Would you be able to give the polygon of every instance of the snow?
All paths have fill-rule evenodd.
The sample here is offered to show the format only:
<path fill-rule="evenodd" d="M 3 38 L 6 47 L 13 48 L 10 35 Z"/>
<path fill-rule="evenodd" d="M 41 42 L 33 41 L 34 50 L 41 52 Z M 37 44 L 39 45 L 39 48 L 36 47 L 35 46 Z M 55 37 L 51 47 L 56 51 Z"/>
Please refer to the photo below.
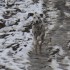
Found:
<path fill-rule="evenodd" d="M 70 2 L 68 2 L 70 1 L 66 2 L 65 6 L 70 6 Z"/>
<path fill-rule="evenodd" d="M 64 12 L 64 13 L 66 17 L 70 17 L 70 14 L 68 12 Z"/>
<path fill-rule="evenodd" d="M 56 59 L 53 59 L 50 65 L 53 69 L 54 70 L 62 70 L 64 69 L 60 69 L 59 66 L 58 61 L 57 63 Z"/>
<path fill-rule="evenodd" d="M 22 12 L 19 12 L 13 16 L 8 19 L 5 19 L 6 21 L 6 27 L 0 29 L 0 35 L 6 34 L 10 34 L 9 35 L 2 39 L 0 39 L 0 52 L 1 50 L 0 55 L 0 65 L 4 66 L 10 70 L 10 69 L 17 70 L 26 70 L 24 69 L 29 70 L 27 69 L 29 65 L 30 66 L 29 62 L 30 63 L 28 59 L 29 58 L 28 53 L 32 48 L 33 47 L 32 43 L 33 43 L 32 31 L 30 28 L 29 32 L 30 31 L 29 33 L 25 32 L 23 32 L 25 29 L 24 25 L 25 26 L 26 26 L 30 24 L 33 19 L 32 17 L 31 17 L 27 19 L 28 13 L 32 13 L 30 12 L 35 13 L 35 12 L 39 13 L 42 13 L 42 1 L 40 0 L 40 2 L 36 4 L 32 4 L 32 1 L 30 0 L 25 0 L 22 2 L 15 2 L 15 4 L 19 4 L 18 8 L 20 8 Z M 12 44 L 19 44 L 20 47 L 15 51 L 12 49 L 12 46 L 15 46 L 13 45 L 9 48 L 6 47 L 11 45 Z M 2 16 L 4 11 L 8 10 L 6 9 L 3 7 L 1 8 L 0 9 L 0 19 L 3 19 L 3 18 Z M 20 19 L 20 22 L 18 22 L 18 25 L 14 25 L 16 20 L 19 19 Z M 12 8 L 16 7 L 15 5 L 14 7 L 7 9 L 10 10 L 14 9 Z M 4 1 L 7 3 L 7 0 Z M 24 11 L 26 12 L 23 12 Z"/>
<path fill-rule="evenodd" d="M 63 64 L 68 64 L 69 66 L 66 67 L 67 70 L 70 70 L 70 64 L 70 60 L 68 56 L 65 56 L 64 61 L 63 59 Z"/>
<path fill-rule="evenodd" d="M 52 47 L 55 49 L 53 50 L 59 49 L 60 51 L 59 50 L 59 55 L 64 55 L 65 54 L 64 51 L 61 46 L 55 45 L 57 46 Z"/>
<path fill-rule="evenodd" d="M 48 28 L 50 30 L 52 30 L 53 29 L 55 25 L 49 25 Z"/>
<path fill-rule="evenodd" d="M 66 64 L 70 63 L 70 62 L 68 58 L 68 56 L 66 56 L 63 61 L 64 64 Z"/>
<path fill-rule="evenodd" d="M 38 15 L 39 14 L 43 12 L 42 6 L 43 2 L 43 0 L 39 0 L 39 3 L 33 3 L 32 0 L 24 0 L 22 1 L 18 2 L 20 1 L 15 2 L 15 5 L 11 8 L 6 9 L 5 7 L 1 7 L 0 10 L 0 19 L 4 19 L 2 15 L 3 15 L 4 12 L 8 10 L 13 11 L 11 10 L 15 11 L 14 7 L 15 8 L 17 8 L 21 10 L 21 12 L 18 12 L 14 15 L 7 19 L 5 19 L 6 21 L 5 27 L 0 29 L 0 36 L 4 35 L 5 34 L 9 34 L 3 38 L 0 38 L 0 66 L 5 66 L 6 69 L 7 70 L 28 70 L 29 65 L 30 67 L 29 55 L 28 57 L 29 51 L 31 51 L 33 47 L 33 40 L 32 29 L 29 30 L 29 32 L 24 32 L 26 27 L 26 26 L 30 25 L 32 21 L 34 21 L 33 17 L 26 18 L 28 17 L 28 13 L 36 13 L 36 11 Z M 47 20 L 49 23 L 48 22 L 47 30 L 48 28 L 47 33 L 51 31 L 56 25 L 55 23 L 57 23 L 57 19 L 58 17 L 59 11 L 53 8 L 52 2 L 48 3 L 51 5 L 48 6 L 48 10 L 50 10 L 50 12 L 47 12 L 47 16 L 48 14 L 49 18 L 47 18 Z M 50 65 L 53 69 L 54 70 L 62 70 L 64 69 L 60 69 L 60 65 L 57 61 L 57 56 L 59 55 L 60 56 L 64 56 L 65 52 L 62 47 L 63 46 L 56 45 L 51 47 L 53 47 L 53 50 L 51 51 L 54 51 L 58 49 L 59 49 L 59 52 L 55 55 L 57 55 L 56 58 L 56 59 L 52 59 L 52 63 L 51 61 Z M 67 70 L 70 70 L 70 60 L 68 56 L 65 56 L 65 57 L 62 62 L 64 64 L 68 64 L 69 66 L 68 65 Z M 18 44 L 20 46 L 16 46 L 18 47 L 14 52 L 13 47 L 14 47 Z M 68 17 L 70 16 L 69 13 L 65 12 L 63 13 Z M 17 25 L 15 23 L 19 18 L 20 20 Z M 9 4 L 12 4 L 14 0 L 9 0 L 12 2 L 9 2 Z M 6 5 L 8 0 L 5 0 L 5 3 Z M 62 25 L 59 27 L 61 28 L 64 26 Z M 67 33 L 70 35 L 70 32 Z M 5 70 L 5 69 L 0 69 L 1 70 Z M 50 23 L 51 23 L 53 24 L 49 24 Z M 9 49 L 8 47 L 9 45 Z"/>

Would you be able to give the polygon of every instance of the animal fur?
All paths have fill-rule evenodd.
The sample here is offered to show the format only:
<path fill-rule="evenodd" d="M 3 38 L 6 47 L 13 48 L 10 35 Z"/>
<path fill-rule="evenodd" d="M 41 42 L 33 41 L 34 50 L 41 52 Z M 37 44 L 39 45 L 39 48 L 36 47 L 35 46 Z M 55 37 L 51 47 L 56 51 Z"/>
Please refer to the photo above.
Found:
<path fill-rule="evenodd" d="M 44 43 L 45 30 L 44 24 L 41 19 L 41 16 L 37 14 L 34 14 L 33 19 L 34 17 L 34 20 L 32 24 L 32 30 L 34 38 L 34 45 L 36 53 L 37 54 L 38 53 L 38 49 L 39 49 L 39 53 L 43 52 L 42 51 L 43 41 Z"/>

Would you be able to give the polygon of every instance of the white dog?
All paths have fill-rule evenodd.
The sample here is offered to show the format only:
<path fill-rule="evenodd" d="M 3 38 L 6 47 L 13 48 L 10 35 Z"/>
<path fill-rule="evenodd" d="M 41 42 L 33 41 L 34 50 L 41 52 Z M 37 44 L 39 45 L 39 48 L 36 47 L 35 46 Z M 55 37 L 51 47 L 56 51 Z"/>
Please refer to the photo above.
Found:
<path fill-rule="evenodd" d="M 36 53 L 37 55 L 38 52 L 38 48 L 39 50 L 40 55 L 42 50 L 42 45 L 44 41 L 45 31 L 44 23 L 43 22 L 42 17 L 43 19 L 43 14 L 39 14 L 35 13 L 33 16 L 33 20 L 34 18 L 32 25 L 32 30 L 34 38 L 34 45 Z"/>

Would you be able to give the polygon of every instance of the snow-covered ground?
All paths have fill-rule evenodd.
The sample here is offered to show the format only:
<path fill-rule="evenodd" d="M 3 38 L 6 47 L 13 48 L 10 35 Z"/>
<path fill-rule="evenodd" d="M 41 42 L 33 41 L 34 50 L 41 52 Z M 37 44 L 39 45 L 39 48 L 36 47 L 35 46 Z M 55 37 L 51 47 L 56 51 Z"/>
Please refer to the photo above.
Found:
<path fill-rule="evenodd" d="M 32 23 L 30 22 L 34 20 L 33 17 L 26 18 L 28 17 L 28 13 L 33 13 L 37 12 L 38 14 L 43 13 L 43 9 L 42 6 L 43 0 L 39 0 L 39 2 L 37 3 L 33 3 L 33 1 L 31 0 L 24 0 L 19 2 L 18 1 L 14 3 L 18 5 L 18 8 L 22 11 L 17 12 L 16 14 L 12 16 L 7 19 L 6 20 L 3 16 L 4 13 L 3 12 L 10 10 L 16 10 L 13 8 L 17 8 L 17 6 L 15 5 L 10 8 L 8 8 L 8 9 L 3 6 L 4 7 L 0 7 L 0 19 L 4 19 L 6 22 L 5 24 L 6 26 L 0 29 L 0 70 L 28 70 L 29 65 L 30 67 L 29 55 L 28 57 L 29 51 L 31 51 L 33 47 L 33 37 L 32 30 L 31 28 L 27 29 L 26 27 L 30 25 Z M 50 0 L 49 0 L 49 4 L 46 6 L 48 6 L 48 10 L 51 10 L 46 14 L 50 17 L 46 19 L 48 20 L 47 21 L 51 23 L 53 24 L 51 25 L 52 24 L 48 24 L 48 29 L 46 33 L 50 32 L 56 25 L 57 20 L 59 12 L 57 9 L 53 8 L 54 4 L 53 6 L 53 2 L 52 4 Z M 50 62 L 50 66 L 51 66 L 53 70 L 64 70 L 60 68 L 60 65 L 58 61 L 57 62 L 58 55 L 61 56 L 61 57 L 65 55 L 66 53 L 61 46 L 59 46 L 55 45 L 57 46 L 52 46 L 53 48 L 52 52 L 49 54 L 54 54 L 52 53 L 58 49 L 59 49 L 59 51 L 55 56 L 55 58 L 53 58 L 51 64 Z M 64 64 L 68 64 L 69 66 L 68 65 L 66 69 L 69 70 L 70 70 L 70 65 L 70 60 L 68 56 L 65 56 L 62 61 L 61 63 Z M 67 16 L 70 14 L 65 13 L 66 16 L 67 14 Z M 16 21 L 18 20 L 19 20 L 17 24 Z M 60 27 L 64 27 L 62 26 L 64 25 L 60 26 Z M 6 1 L 8 0 L 4 0 Z"/>
<path fill-rule="evenodd" d="M 33 45 L 32 44 L 33 42 L 32 29 L 29 29 L 29 32 L 24 32 L 25 28 L 25 26 L 29 25 L 33 19 L 32 17 L 31 17 L 27 19 L 28 13 L 33 13 L 37 12 L 38 13 L 42 13 L 42 1 L 40 0 L 39 3 L 35 4 L 32 4 L 34 3 L 30 0 L 25 0 L 22 2 L 23 1 L 14 3 L 17 4 L 19 4 L 18 8 L 22 11 L 20 12 L 19 12 L 15 15 L 14 15 L 11 17 L 7 19 L 5 19 L 6 21 L 5 25 L 6 25 L 5 27 L 0 29 L 0 66 L 0 70 L 2 69 L 13 70 L 26 70 L 24 69 L 29 70 L 26 68 L 30 65 L 29 62 L 28 57 L 29 59 L 28 52 L 32 49 Z M 3 15 L 2 17 L 3 12 L 5 12 L 7 10 L 11 10 L 16 7 L 15 4 L 12 8 L 6 9 L 5 7 L 1 7 L 0 10 L 0 19 L 3 19 Z M 16 20 L 19 19 L 20 19 L 20 22 L 16 25 L 14 25 Z M 8 35 L 3 38 L 1 38 L 3 36 L 6 35 Z"/>

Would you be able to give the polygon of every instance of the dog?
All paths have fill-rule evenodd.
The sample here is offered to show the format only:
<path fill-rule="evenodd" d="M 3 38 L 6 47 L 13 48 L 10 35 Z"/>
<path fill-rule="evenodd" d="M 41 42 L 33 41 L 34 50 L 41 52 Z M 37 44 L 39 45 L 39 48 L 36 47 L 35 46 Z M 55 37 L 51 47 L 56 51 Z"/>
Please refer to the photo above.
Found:
<path fill-rule="evenodd" d="M 39 50 L 40 55 L 42 52 L 42 47 L 44 42 L 45 30 L 44 24 L 42 18 L 43 18 L 43 14 L 39 14 L 35 13 L 33 16 L 33 17 L 32 30 L 34 42 L 33 42 L 35 49 L 36 54 L 38 54 L 38 48 Z"/>

